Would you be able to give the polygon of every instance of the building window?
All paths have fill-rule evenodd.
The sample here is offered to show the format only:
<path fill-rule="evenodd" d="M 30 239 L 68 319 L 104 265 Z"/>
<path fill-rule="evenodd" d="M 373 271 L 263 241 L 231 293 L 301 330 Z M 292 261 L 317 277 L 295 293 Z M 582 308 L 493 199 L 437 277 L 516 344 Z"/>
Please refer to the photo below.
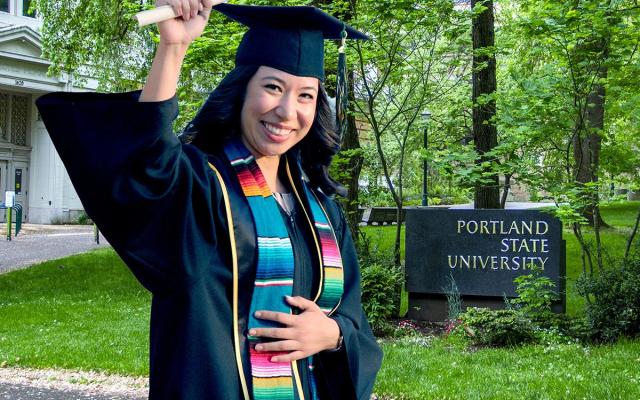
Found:
<path fill-rule="evenodd" d="M 22 14 L 24 16 L 31 17 L 35 18 L 35 12 L 29 12 L 29 9 L 31 4 L 31 0 L 22 0 L 23 5 Z"/>
<path fill-rule="evenodd" d="M 29 12 L 29 9 L 32 3 L 32 0 L 0 0 L 0 12 L 5 12 L 14 15 L 35 18 L 35 12 Z"/>
<path fill-rule="evenodd" d="M 8 132 L 8 117 L 9 99 L 9 95 L 4 93 L 0 93 L 0 141 L 9 141 Z"/>
<path fill-rule="evenodd" d="M 12 134 L 11 141 L 14 145 L 27 146 L 27 131 L 28 97 L 20 95 L 12 95 L 11 127 Z"/>
<path fill-rule="evenodd" d="M 29 111 L 30 97 L 26 95 L 4 93 L 0 93 L 0 142 L 8 142 L 20 146 L 27 146 L 29 127 Z"/>

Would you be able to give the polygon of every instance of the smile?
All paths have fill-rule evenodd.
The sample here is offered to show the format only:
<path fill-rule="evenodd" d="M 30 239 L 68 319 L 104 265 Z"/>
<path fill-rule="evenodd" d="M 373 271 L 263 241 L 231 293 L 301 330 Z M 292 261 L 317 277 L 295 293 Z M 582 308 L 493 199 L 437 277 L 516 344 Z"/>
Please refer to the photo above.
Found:
<path fill-rule="evenodd" d="M 277 126 L 264 121 L 262 121 L 262 125 L 266 128 L 269 133 L 274 135 L 277 136 L 286 136 L 290 134 L 290 133 L 294 131 L 291 129 L 279 127 Z"/>

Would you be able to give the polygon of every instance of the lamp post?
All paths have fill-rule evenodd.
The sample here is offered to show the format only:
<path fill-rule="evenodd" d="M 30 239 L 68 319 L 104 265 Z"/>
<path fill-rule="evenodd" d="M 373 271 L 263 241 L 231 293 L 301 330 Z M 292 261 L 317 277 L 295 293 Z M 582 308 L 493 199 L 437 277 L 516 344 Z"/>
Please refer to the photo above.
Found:
<path fill-rule="evenodd" d="M 428 161 L 426 157 L 423 161 L 423 185 L 422 206 L 428 206 L 428 188 L 427 184 L 428 176 Z M 421 114 L 424 122 L 424 145 L 423 145 L 425 152 L 428 148 L 428 123 L 431 116 L 431 112 L 425 109 Z"/>

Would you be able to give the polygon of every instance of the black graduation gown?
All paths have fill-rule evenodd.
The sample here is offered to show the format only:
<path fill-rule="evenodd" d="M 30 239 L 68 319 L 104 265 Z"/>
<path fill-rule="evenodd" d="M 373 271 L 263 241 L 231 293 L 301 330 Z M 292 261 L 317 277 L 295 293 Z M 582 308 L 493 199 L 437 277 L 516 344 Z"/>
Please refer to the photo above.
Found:
<path fill-rule="evenodd" d="M 150 399 L 242 399 L 243 393 L 239 370 L 244 369 L 250 394 L 250 371 L 245 333 L 255 273 L 256 238 L 251 214 L 234 172 L 224 154 L 205 154 L 193 146 L 181 144 L 171 129 L 178 112 L 176 97 L 162 102 L 137 102 L 139 92 L 116 94 L 74 93 L 52 93 L 38 99 L 37 105 L 50 135 L 88 214 L 144 287 L 152 292 L 150 339 Z M 322 352 L 315 357 L 317 379 L 323 399 L 368 399 L 381 363 L 382 355 L 364 315 L 360 301 L 360 276 L 354 246 L 344 216 L 336 203 L 320 192 L 316 192 L 334 228 L 343 258 L 345 280 L 344 295 L 341 304 L 332 317 L 338 324 L 344 338 L 343 348 L 335 352 Z M 289 159 L 292 186 L 304 197 L 297 163 Z M 305 241 L 309 243 L 308 234 L 301 228 L 295 248 L 296 258 L 309 258 L 298 247 Z M 295 290 L 301 293 L 305 287 L 298 282 Z M 238 252 L 231 251 L 232 240 Z"/>

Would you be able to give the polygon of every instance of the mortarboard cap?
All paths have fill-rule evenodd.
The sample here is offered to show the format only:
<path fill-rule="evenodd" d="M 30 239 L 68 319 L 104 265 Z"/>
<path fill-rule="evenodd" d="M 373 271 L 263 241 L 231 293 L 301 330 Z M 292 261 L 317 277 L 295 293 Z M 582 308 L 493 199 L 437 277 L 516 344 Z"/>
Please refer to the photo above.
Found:
<path fill-rule="evenodd" d="M 238 47 L 236 55 L 236 65 L 264 65 L 290 73 L 297 76 L 316 77 L 322 81 L 324 77 L 324 39 L 340 39 L 344 28 L 349 39 L 369 39 L 366 35 L 347 25 L 338 19 L 314 7 L 303 6 L 289 7 L 234 5 L 224 3 L 213 7 L 219 12 L 249 28 Z"/>

